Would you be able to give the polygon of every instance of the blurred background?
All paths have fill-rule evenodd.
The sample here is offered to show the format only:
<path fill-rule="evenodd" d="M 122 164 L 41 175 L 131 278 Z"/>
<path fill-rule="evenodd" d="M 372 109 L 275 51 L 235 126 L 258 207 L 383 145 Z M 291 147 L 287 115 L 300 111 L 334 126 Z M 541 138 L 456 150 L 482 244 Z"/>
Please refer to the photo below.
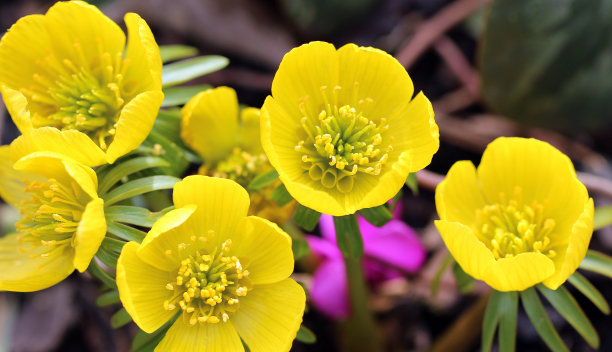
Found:
<path fill-rule="evenodd" d="M 477 164 L 486 145 L 498 136 L 535 137 L 549 142 L 570 156 L 598 206 L 612 204 L 612 134 L 612 0 L 549 0 L 527 1 L 503 0 L 202 0 L 109 0 L 89 1 L 122 26 L 125 12 L 138 12 L 151 27 L 159 44 L 184 44 L 197 47 L 200 54 L 218 54 L 230 58 L 230 66 L 189 84 L 227 85 L 236 89 L 241 103 L 259 108 L 270 91 L 273 75 L 284 54 L 297 45 L 314 40 L 325 40 L 338 46 L 349 43 L 380 48 L 395 56 L 406 67 L 418 91 L 423 91 L 433 104 L 441 134 L 441 146 L 427 172 L 419 175 L 419 193 L 404 192 L 402 220 L 415 229 L 427 248 L 427 261 L 419 272 L 372 287 L 371 303 L 390 351 L 477 351 L 486 289 L 481 283 L 462 285 L 448 269 L 442 271 L 439 291 L 432 295 L 431 286 L 447 252 L 431 221 L 436 218 L 433 192 L 435 184 L 456 160 L 469 159 Z M 69 279 L 47 290 L 29 294 L 0 293 L 0 351 L 128 351 L 137 327 L 131 324 L 114 331 L 108 322 L 116 307 L 97 308 L 98 284 L 88 276 L 73 274 Z M 315 344 L 294 343 L 294 351 L 337 351 L 336 325 L 312 308 L 305 316 L 305 324 L 318 336 Z M 36 0 L 0 0 L 0 34 L 25 14 L 44 13 L 54 1 Z M 579 293 L 575 295 L 601 336 L 601 351 L 612 351 L 612 317 L 603 315 Z M 546 349 L 522 311 L 518 319 L 518 351 L 541 351 Z M 592 350 L 555 310 L 549 309 L 548 314 L 572 352 Z M 7 145 L 19 134 L 0 101 L 0 142 Z M 590 247 L 612 255 L 612 230 L 602 229 L 593 236 Z M 9 233 L 18 214 L 3 204 L 0 210 L 1 234 Z M 309 256 L 298 263 L 296 278 L 307 282 L 317 261 Z M 599 275 L 588 276 L 609 301 L 612 297 L 612 282 Z"/>

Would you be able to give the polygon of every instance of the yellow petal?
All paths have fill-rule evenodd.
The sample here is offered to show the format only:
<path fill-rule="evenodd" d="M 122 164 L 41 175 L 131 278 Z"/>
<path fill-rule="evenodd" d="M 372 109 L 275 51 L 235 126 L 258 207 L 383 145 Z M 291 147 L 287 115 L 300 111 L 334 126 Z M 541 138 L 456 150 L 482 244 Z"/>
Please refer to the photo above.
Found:
<path fill-rule="evenodd" d="M 172 292 L 165 288 L 166 284 L 171 281 L 170 273 L 156 268 L 142 261 L 137 254 L 138 245 L 135 241 L 125 244 L 119 257 L 117 264 L 116 280 L 119 291 L 120 299 L 123 305 L 134 321 L 144 332 L 151 333 L 155 331 L 176 314 L 176 311 L 171 311 L 164 309 L 164 301 L 172 297 Z"/>
<path fill-rule="evenodd" d="M 102 199 L 96 198 L 87 204 L 78 225 L 73 244 L 75 252 L 73 262 L 76 269 L 81 272 L 85 271 L 93 257 L 98 250 L 105 236 L 107 227 L 104 212 L 104 203 Z"/>
<path fill-rule="evenodd" d="M 212 324 L 197 324 L 193 326 L 185 324 L 180 317 L 171 327 L 157 347 L 155 349 L 156 352 L 174 351 L 183 351 L 187 352 L 191 351 L 222 352 L 243 352 L 244 350 L 242 343 L 239 336 L 231 322 Z"/>
<path fill-rule="evenodd" d="M 472 276 L 473 278 L 486 281 L 490 270 L 495 263 L 494 257 L 490 250 L 478 239 L 470 228 L 460 223 L 441 220 L 436 220 L 435 225 L 440 233 L 443 240 L 452 255 L 465 272 Z"/>
<path fill-rule="evenodd" d="M 551 289 L 555 290 L 566 281 L 569 276 L 573 274 L 585 257 L 593 231 L 593 213 L 594 211 L 593 200 L 590 198 L 584 208 L 583 212 L 577 221 L 573 225 L 566 250 L 556 248 L 557 255 L 554 259 L 556 270 L 554 274 L 543 282 L 544 284 Z"/>
<path fill-rule="evenodd" d="M 38 175 L 17 170 L 14 169 L 14 165 L 10 157 L 10 147 L 5 145 L 6 146 L 0 146 L 0 197 L 8 203 L 17 208 L 18 208 L 21 201 L 30 199 L 31 197 L 28 193 L 24 191 L 25 185 L 23 182 L 24 180 L 33 181 L 45 181 L 44 177 Z"/>
<path fill-rule="evenodd" d="M 534 252 L 525 252 L 513 257 L 498 259 L 490 269 L 486 276 L 482 278 L 487 284 L 496 290 L 501 291 L 521 291 L 541 282 L 553 274 L 555 269 L 552 260 L 543 254 Z"/>
<path fill-rule="evenodd" d="M 247 215 L 249 204 L 249 196 L 245 189 L 235 182 L 228 179 L 217 178 L 198 175 L 193 175 L 185 178 L 175 185 L 173 193 L 174 205 L 179 208 L 192 204 L 196 204 L 197 208 L 189 223 L 194 232 L 205 234 L 210 230 L 214 230 L 214 237 L 211 243 L 219 245 L 229 238 L 237 242 L 242 235 L 236 231 L 238 221 Z"/>
<path fill-rule="evenodd" d="M 72 251 L 69 246 L 65 246 L 63 250 L 65 252 L 49 258 L 38 257 L 34 259 L 31 259 L 28 252 L 20 253 L 18 248 L 30 249 L 26 243 L 19 243 L 17 239 L 18 234 L 11 234 L 0 239 L 0 291 L 32 292 L 44 289 L 54 285 L 67 277 L 75 270 L 71 260 L 72 256 Z"/>
<path fill-rule="evenodd" d="M 15 124 L 22 133 L 24 133 L 33 128 L 30 112 L 28 106 L 28 102 L 25 96 L 19 91 L 11 89 L 4 85 L 1 85 L 0 88 L 6 107 Z"/>
<path fill-rule="evenodd" d="M 255 154 L 264 153 L 261 145 L 260 128 L 260 109 L 248 107 L 242 110 L 240 119 L 241 123 L 240 128 L 239 143 L 242 149 L 250 153 Z"/>
<path fill-rule="evenodd" d="M 181 136 L 186 144 L 198 152 L 204 159 L 207 164 L 212 165 L 226 157 L 237 144 L 238 122 L 238 102 L 235 91 L 228 87 L 219 87 L 201 92 L 192 98 L 181 110 L 182 119 L 181 124 Z"/>
<path fill-rule="evenodd" d="M 161 270 L 169 271 L 178 268 L 181 259 L 177 254 L 179 244 L 184 243 L 189 244 L 193 241 L 189 237 L 194 236 L 200 237 L 203 233 L 194 233 L 191 227 L 184 223 L 192 216 L 196 209 L 195 205 L 191 204 L 170 211 L 156 221 L 151 229 L 146 236 L 138 250 L 138 254 L 141 259 L 149 264 Z M 168 249 L 172 252 L 167 254 Z"/>
<path fill-rule="evenodd" d="M 244 297 L 240 299 L 240 307 L 231 320 L 242 338 L 252 352 L 283 351 L 289 351 L 302 321 L 305 305 L 305 294 L 303 288 L 292 279 L 286 279 L 277 283 L 266 285 L 257 285 Z"/>
<path fill-rule="evenodd" d="M 486 205 L 476 178 L 476 170 L 473 164 L 469 161 L 459 161 L 454 164 L 449 171 L 445 179 L 437 186 L 435 195 L 437 211 L 441 219 L 453 222 L 459 222 L 471 226 L 475 221 L 476 210 L 481 209 Z"/>
<path fill-rule="evenodd" d="M 150 90 L 161 90 L 161 75 L 162 65 L 159 48 L 147 23 L 138 15 L 134 13 L 127 13 L 124 18 L 128 31 L 128 43 L 126 53 L 126 59 L 130 61 L 126 74 L 125 80 L 134 82 L 134 88 L 138 87 L 141 91 Z"/>
<path fill-rule="evenodd" d="M 138 95 L 122 108 L 117 124 L 115 137 L 109 146 L 107 152 L 107 159 L 109 163 L 112 163 L 118 158 L 137 148 L 146 138 L 151 130 L 155 121 L 157 114 L 164 96 L 160 91 L 148 91 Z"/>
<path fill-rule="evenodd" d="M 11 143 L 11 157 L 15 161 L 28 154 L 40 151 L 48 151 L 62 154 L 90 167 L 101 165 L 106 163 L 106 155 L 87 135 L 76 130 L 71 130 L 61 131 L 56 128 L 50 127 L 43 127 L 32 129 L 25 132 Z"/>
<path fill-rule="evenodd" d="M 294 264 L 294 260 L 291 242 L 291 238 L 275 224 L 267 220 L 257 217 L 251 216 L 242 219 L 239 224 L 237 232 L 242 234 L 240 242 L 235 241 L 232 247 L 232 254 L 240 258 L 244 257 L 248 258 L 248 264 L 246 267 L 250 273 L 249 277 L 253 284 L 265 284 L 277 282 L 286 278 L 293 272 Z"/>

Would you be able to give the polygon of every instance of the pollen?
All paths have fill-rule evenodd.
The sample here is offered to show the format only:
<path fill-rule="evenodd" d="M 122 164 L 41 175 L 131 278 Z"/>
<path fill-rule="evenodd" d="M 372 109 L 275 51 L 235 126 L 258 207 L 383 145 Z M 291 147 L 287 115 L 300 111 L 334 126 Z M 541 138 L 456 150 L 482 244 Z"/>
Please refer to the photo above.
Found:
<path fill-rule="evenodd" d="M 300 122 L 304 132 L 304 139 L 299 141 L 294 149 L 299 153 L 303 169 L 313 181 L 318 181 L 326 188 L 331 189 L 335 188 L 342 193 L 347 193 L 351 191 L 358 173 L 362 173 L 376 176 L 381 173 L 392 149 L 391 145 L 385 143 L 383 136 L 389 127 L 385 118 L 380 118 L 376 122 L 364 116 L 362 111 L 365 106 L 374 102 L 371 98 L 359 99 L 357 106 L 345 105 L 330 102 L 327 86 L 322 86 L 320 90 L 324 101 L 323 107 L 317 116 L 310 116 L 304 103 L 307 99 L 303 99 L 299 107 L 303 116 Z M 331 91 L 334 101 L 338 101 L 338 93 L 343 88 L 339 86 L 335 86 Z M 354 83 L 354 93 L 358 92 L 359 82 Z"/>
<path fill-rule="evenodd" d="M 235 147 L 227 157 L 216 165 L 215 169 L 208 173 L 210 176 L 230 179 L 245 187 L 258 175 L 270 168 L 267 157 L 263 154 L 253 154 L 243 150 L 239 147 Z"/>
<path fill-rule="evenodd" d="M 249 272 L 244 270 L 239 258 L 231 255 L 232 240 L 226 240 L 222 245 L 210 251 L 203 248 L 194 251 L 190 254 L 185 254 L 180 261 L 181 265 L 176 272 L 174 280 L 166 284 L 165 288 L 173 292 L 172 297 L 163 303 L 164 310 L 173 310 L 178 306 L 184 313 L 184 321 L 190 325 L 210 323 L 211 324 L 229 321 L 230 317 L 239 308 L 240 298 L 246 296 L 248 291 L 252 286 L 248 278 Z M 180 250 L 181 254 L 186 251 Z"/>

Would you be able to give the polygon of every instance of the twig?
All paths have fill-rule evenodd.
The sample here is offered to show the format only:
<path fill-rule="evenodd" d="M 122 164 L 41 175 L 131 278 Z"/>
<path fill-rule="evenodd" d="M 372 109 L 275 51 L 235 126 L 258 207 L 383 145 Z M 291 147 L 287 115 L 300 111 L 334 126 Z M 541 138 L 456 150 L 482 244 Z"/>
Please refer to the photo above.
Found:
<path fill-rule="evenodd" d="M 477 73 L 454 42 L 446 36 L 441 36 L 434 44 L 434 48 L 436 51 L 442 58 L 450 70 L 462 84 L 465 89 L 472 97 L 476 99 L 480 97 L 480 80 Z"/>
<path fill-rule="evenodd" d="M 437 186 L 444 178 L 444 176 L 428 170 L 424 169 L 417 172 L 417 180 L 420 187 L 433 191 Z"/>

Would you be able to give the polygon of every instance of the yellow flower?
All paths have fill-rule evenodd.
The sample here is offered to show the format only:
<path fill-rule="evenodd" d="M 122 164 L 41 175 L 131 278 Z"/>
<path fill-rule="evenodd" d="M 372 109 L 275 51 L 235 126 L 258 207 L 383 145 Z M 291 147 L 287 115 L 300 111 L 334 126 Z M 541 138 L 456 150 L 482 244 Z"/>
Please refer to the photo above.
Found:
<path fill-rule="evenodd" d="M 240 338 L 248 345 L 251 351 L 288 351 L 300 325 L 305 305 L 305 294 L 301 286 L 288 277 L 293 271 L 294 262 L 290 238 L 274 224 L 262 218 L 247 215 L 249 200 L 247 192 L 232 180 L 197 175 L 186 178 L 175 185 L 173 195 L 175 208 L 156 222 L 141 244 L 130 242 L 124 246 L 117 265 L 117 283 L 121 300 L 126 310 L 141 329 L 151 334 L 179 312 L 180 316 L 167 332 L 155 351 L 244 351 Z"/>
<path fill-rule="evenodd" d="M 459 161 L 453 165 L 444 181 L 437 187 L 435 196 L 437 209 L 441 220 L 436 221 L 436 225 L 452 255 L 467 273 L 500 291 L 520 291 L 541 282 L 554 291 L 576 270 L 586 253 L 593 229 L 593 202 L 584 186 L 577 178 L 571 161 L 562 153 L 547 143 L 533 139 L 513 138 L 498 138 L 487 147 L 477 170 L 470 161 Z"/>
<path fill-rule="evenodd" d="M 260 109 L 246 107 L 240 113 L 236 93 L 231 87 L 220 87 L 198 93 L 182 108 L 181 135 L 186 144 L 199 153 L 205 161 L 199 172 L 204 175 L 231 179 L 246 188 L 255 176 L 273 169 L 263 151 L 260 140 Z M 248 215 L 256 215 L 278 223 L 284 223 L 291 214 L 295 206 L 295 202 L 291 202 L 281 207 L 269 197 L 272 192 L 281 182 L 278 181 L 265 188 L 250 193 L 251 207 Z"/>
<path fill-rule="evenodd" d="M 27 292 L 44 289 L 61 281 L 76 269 L 81 272 L 85 271 L 105 236 L 106 226 L 102 201 L 97 194 L 97 178 L 94 170 L 77 162 L 54 153 L 33 153 L 22 158 L 14 164 L 10 161 L 8 146 L 1 146 L 0 151 L 0 196 L 9 203 L 18 208 L 23 218 L 17 222 L 17 233 L 10 234 L 0 239 L 0 290 Z"/>
<path fill-rule="evenodd" d="M 291 50 L 283 59 L 272 83 L 272 95 L 267 98 L 262 108 L 262 142 L 265 152 L 290 194 L 301 204 L 320 212 L 338 216 L 351 214 L 360 209 L 384 204 L 400 190 L 410 172 L 418 171 L 428 165 L 439 146 L 438 129 L 430 102 L 421 92 L 412 100 L 414 90 L 412 82 L 405 70 L 394 58 L 381 50 L 348 44 L 337 50 L 330 43 L 312 42 Z"/>
<path fill-rule="evenodd" d="M 122 29 L 100 12 L 96 7 L 80 1 L 56 2 L 45 15 L 28 15 L 16 22 L 0 40 L 0 89 L 7 107 L 15 123 L 22 133 L 41 127 L 48 126 L 64 131 L 77 130 L 91 139 L 80 147 L 94 155 L 107 154 L 98 163 L 112 162 L 140 145 L 151 129 L 163 98 L 161 90 L 161 61 L 157 45 L 147 24 L 137 14 L 129 13 L 124 17 L 129 33 L 128 45 Z"/>

